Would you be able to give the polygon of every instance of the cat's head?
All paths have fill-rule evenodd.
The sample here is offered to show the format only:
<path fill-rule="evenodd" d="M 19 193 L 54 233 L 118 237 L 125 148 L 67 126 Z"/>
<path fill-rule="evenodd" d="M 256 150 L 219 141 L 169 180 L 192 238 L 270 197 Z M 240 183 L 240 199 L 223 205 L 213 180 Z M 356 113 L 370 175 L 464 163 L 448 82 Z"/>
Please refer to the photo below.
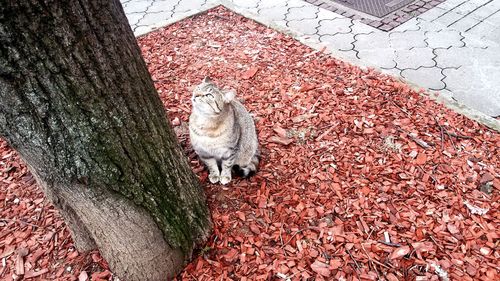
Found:
<path fill-rule="evenodd" d="M 213 83 L 209 77 L 205 77 L 199 85 L 194 88 L 192 97 L 193 109 L 201 113 L 208 115 L 217 115 L 221 114 L 224 110 L 227 104 L 231 102 L 234 99 L 235 95 L 234 91 L 223 90 L 219 88 Z"/>

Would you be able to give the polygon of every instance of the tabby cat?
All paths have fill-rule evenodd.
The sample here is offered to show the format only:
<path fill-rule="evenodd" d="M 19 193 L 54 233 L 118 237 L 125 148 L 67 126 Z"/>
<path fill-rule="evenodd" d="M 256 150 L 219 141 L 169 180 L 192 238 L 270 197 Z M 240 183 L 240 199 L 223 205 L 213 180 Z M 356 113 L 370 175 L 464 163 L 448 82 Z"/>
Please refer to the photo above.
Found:
<path fill-rule="evenodd" d="M 242 176 L 246 177 L 256 172 L 259 161 L 258 141 L 254 123 L 252 117 L 240 102 L 236 100 L 234 92 L 219 88 L 206 76 L 201 83 L 193 89 L 192 102 L 192 111 L 189 121 L 190 138 L 192 146 L 202 161 L 209 169 L 209 182 L 227 184 L 232 180 L 231 174 L 232 168 Z"/>

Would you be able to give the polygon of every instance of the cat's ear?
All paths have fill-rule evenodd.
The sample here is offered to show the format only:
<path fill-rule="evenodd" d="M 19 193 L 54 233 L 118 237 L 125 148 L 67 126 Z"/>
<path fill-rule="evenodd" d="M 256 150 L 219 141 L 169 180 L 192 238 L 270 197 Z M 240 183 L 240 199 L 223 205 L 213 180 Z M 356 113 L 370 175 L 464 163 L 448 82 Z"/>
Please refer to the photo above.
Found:
<path fill-rule="evenodd" d="M 225 103 L 229 103 L 234 100 L 236 94 L 234 90 L 228 90 L 226 91 L 225 91 L 223 96 L 223 100 Z"/>
<path fill-rule="evenodd" d="M 213 81 L 209 78 L 211 77 L 205 76 L 202 82 L 205 83 L 210 83 Z"/>

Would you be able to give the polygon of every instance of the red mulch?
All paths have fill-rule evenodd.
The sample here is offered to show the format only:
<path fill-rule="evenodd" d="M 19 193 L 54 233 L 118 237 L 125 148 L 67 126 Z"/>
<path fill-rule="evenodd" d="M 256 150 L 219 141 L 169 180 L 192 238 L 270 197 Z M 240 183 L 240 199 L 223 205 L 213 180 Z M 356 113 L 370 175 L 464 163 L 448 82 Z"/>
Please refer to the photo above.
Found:
<path fill-rule="evenodd" d="M 498 280 L 499 237 L 500 135 L 428 99 L 392 78 L 367 69 L 351 66 L 307 47 L 288 37 L 219 7 L 207 13 L 182 21 L 139 39 L 144 56 L 176 132 L 206 190 L 215 225 L 214 236 L 179 276 L 179 280 L 353 280 L 437 280 L 440 272 L 452 280 Z M 8 267 L 0 267 L 0 279 L 10 279 L 21 259 L 26 273 L 48 271 L 32 280 L 75 280 L 83 271 L 95 277 L 107 267 L 97 253 L 76 255 L 67 230 L 52 206 L 46 202 L 30 174 L 13 151 L 0 141 L 0 258 Z M 255 116 L 262 152 L 260 171 L 250 180 L 235 179 L 229 186 L 209 185 L 206 174 L 189 145 L 187 123 L 190 110 L 190 88 L 206 75 L 210 75 L 219 85 L 237 90 L 237 95 Z M 17 257 L 23 248 L 30 249 L 25 259 Z"/>

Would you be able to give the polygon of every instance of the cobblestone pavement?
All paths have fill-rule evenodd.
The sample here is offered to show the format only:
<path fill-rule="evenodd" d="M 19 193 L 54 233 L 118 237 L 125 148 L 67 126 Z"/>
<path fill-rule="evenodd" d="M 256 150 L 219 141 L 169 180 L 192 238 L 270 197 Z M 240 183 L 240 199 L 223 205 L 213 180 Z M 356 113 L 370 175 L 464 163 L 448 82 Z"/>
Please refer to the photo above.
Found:
<path fill-rule="evenodd" d="M 127 0 L 121 0 L 133 32 L 138 36 L 188 16 L 221 4 L 232 7 L 246 16 L 287 31 L 291 31 L 299 39 L 323 45 L 334 54 L 353 63 L 376 66 L 384 72 L 399 76 L 416 85 L 431 90 L 438 91 L 441 95 L 455 100 L 492 117 L 500 116 L 500 0 L 448 0 L 388 32 L 382 31 L 362 23 L 300 0 Z"/>

